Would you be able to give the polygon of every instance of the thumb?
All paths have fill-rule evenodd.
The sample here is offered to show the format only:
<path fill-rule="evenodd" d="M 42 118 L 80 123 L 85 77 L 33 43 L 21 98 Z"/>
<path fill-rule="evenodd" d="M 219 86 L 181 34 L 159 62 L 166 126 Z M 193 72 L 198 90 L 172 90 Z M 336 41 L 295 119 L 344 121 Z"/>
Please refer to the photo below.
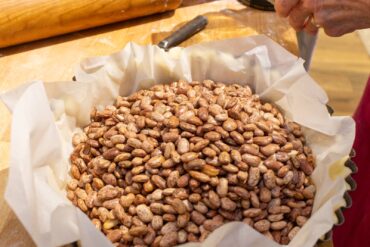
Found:
<path fill-rule="evenodd" d="M 282 17 L 287 17 L 290 13 L 293 8 L 301 1 L 298 0 L 275 0 L 275 9 L 278 15 Z"/>

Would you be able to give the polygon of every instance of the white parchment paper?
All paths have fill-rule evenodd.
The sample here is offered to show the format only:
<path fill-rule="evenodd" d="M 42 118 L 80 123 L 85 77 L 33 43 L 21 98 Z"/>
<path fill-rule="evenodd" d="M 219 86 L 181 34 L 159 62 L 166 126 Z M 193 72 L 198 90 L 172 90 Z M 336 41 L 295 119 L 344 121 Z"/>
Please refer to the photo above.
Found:
<path fill-rule="evenodd" d="M 69 156 L 72 150 L 71 139 L 73 133 L 89 122 L 89 113 L 92 106 L 112 104 L 117 95 L 128 95 L 142 88 L 147 88 L 157 83 L 169 83 L 177 79 L 194 80 L 209 79 L 226 83 L 238 83 L 251 86 L 261 98 L 279 105 L 284 111 L 287 117 L 303 125 L 308 142 L 316 155 L 317 167 L 312 175 L 317 188 L 312 216 L 288 246 L 312 247 L 320 237 L 330 230 L 337 220 L 334 213 L 337 208 L 344 205 L 343 194 L 349 188 L 344 179 L 350 172 L 344 165 L 343 159 L 349 154 L 354 138 L 354 121 L 349 117 L 330 117 L 325 106 L 328 100 L 325 93 L 303 69 L 303 60 L 294 56 L 264 35 L 201 44 L 186 48 L 176 48 L 166 52 L 155 46 L 140 46 L 133 43 L 128 44 L 123 50 L 110 56 L 93 58 L 83 61 L 76 72 L 77 82 L 63 82 L 43 83 L 39 81 L 33 82 L 1 95 L 2 100 L 13 114 L 11 136 L 10 172 L 5 197 L 7 201 L 38 246 L 57 246 L 81 239 L 82 246 L 107 246 L 111 245 L 104 235 L 95 229 L 86 216 L 66 199 L 65 187 L 68 180 Z M 188 244 L 188 246 L 251 246 L 274 247 L 278 245 L 243 223 L 229 223 L 216 230 L 203 244 Z"/>

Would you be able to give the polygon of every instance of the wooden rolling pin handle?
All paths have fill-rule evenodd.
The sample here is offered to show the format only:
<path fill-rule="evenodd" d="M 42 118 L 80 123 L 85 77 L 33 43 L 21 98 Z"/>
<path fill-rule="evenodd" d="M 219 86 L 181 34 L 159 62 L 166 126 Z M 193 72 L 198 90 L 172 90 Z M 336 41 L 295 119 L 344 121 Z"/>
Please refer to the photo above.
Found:
<path fill-rule="evenodd" d="M 61 0 L 57 1 L 43 0 L 21 0 L 17 1 L 9 0 L 0 0 L 0 48 L 31 41 L 54 36 L 111 23 L 175 9 L 181 4 L 182 0 L 119 0 L 115 1 L 109 0 L 97 0 L 93 1 L 85 0 Z"/>

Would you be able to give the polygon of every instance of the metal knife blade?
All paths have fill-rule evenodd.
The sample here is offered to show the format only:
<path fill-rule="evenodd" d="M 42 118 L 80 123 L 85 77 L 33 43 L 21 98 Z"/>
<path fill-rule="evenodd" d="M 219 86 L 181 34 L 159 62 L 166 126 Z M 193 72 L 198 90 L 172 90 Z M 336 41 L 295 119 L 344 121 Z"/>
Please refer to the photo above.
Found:
<path fill-rule="evenodd" d="M 296 34 L 298 42 L 299 52 L 300 57 L 302 57 L 305 61 L 304 66 L 307 72 L 309 70 L 311 62 L 313 52 L 316 44 L 317 38 L 317 34 L 310 34 L 306 32 L 302 31 L 300 31 L 296 33 Z"/>

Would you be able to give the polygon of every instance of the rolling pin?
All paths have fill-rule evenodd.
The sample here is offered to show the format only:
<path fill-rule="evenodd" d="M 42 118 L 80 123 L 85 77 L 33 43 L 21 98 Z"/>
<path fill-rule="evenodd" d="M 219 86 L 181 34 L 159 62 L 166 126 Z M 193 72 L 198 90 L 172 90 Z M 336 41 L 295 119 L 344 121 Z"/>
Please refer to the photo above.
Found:
<path fill-rule="evenodd" d="M 40 39 L 46 38 L 58 35 L 107 24 L 143 16 L 175 9 L 181 4 L 182 0 L 96 0 L 94 1 L 86 0 L 0 0 L 0 48 Z"/>

